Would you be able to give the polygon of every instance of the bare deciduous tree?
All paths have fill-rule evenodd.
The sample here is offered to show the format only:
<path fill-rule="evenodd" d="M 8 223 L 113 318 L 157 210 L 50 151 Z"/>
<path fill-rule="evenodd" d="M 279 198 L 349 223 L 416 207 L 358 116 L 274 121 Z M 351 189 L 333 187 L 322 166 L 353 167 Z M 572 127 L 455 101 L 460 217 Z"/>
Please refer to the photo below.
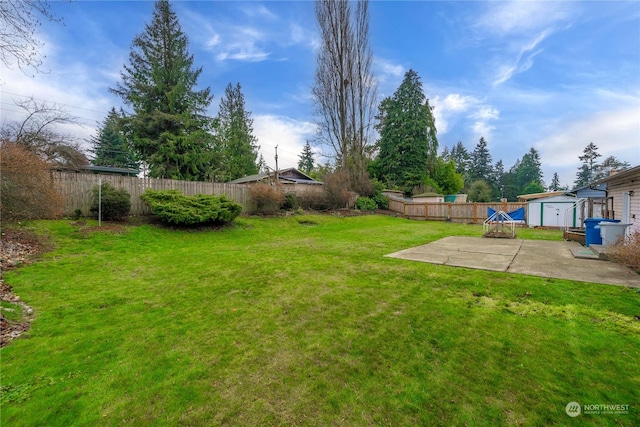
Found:
<path fill-rule="evenodd" d="M 354 11 L 348 0 L 318 0 L 316 4 L 316 15 L 321 36 L 321 45 L 318 55 L 315 82 L 313 90 L 317 111 L 320 137 L 322 142 L 332 147 L 339 167 L 349 170 L 351 178 L 358 181 L 366 174 L 366 163 L 372 144 L 371 130 L 376 108 L 376 82 L 371 71 L 372 55 L 369 45 L 369 19 L 368 0 L 357 1 Z"/>
<path fill-rule="evenodd" d="M 40 17 L 50 21 L 61 21 L 51 13 L 49 4 L 47 0 L 1 0 L 0 5 L 0 59 L 6 67 L 10 67 L 15 62 L 24 73 L 28 68 L 38 71 L 42 63 L 39 53 L 39 49 L 43 44 L 36 36 L 36 30 L 41 24 Z"/>
<path fill-rule="evenodd" d="M 88 164 L 88 159 L 83 153 L 79 143 L 71 136 L 60 132 L 56 127 L 77 124 L 76 118 L 70 115 L 61 107 L 56 104 L 36 101 L 33 97 L 14 103 L 25 112 L 26 116 L 22 122 L 13 122 L 5 124 L 0 128 L 0 138 L 5 141 L 13 142 L 36 154 L 46 162 L 57 167 L 75 169 Z"/>

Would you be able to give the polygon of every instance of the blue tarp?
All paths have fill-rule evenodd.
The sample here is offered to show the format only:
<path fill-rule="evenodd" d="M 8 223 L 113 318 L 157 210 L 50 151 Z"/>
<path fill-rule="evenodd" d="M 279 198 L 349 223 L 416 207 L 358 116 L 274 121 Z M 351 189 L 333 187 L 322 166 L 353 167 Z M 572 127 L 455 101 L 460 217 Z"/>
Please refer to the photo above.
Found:
<path fill-rule="evenodd" d="M 511 212 L 506 212 L 513 221 L 525 221 L 525 210 L 523 206 Z M 495 210 L 489 207 L 488 210 L 488 218 L 491 218 L 496 212 Z M 493 219 L 496 221 L 504 221 L 508 220 L 506 217 L 502 219 L 502 215 L 498 215 Z"/>

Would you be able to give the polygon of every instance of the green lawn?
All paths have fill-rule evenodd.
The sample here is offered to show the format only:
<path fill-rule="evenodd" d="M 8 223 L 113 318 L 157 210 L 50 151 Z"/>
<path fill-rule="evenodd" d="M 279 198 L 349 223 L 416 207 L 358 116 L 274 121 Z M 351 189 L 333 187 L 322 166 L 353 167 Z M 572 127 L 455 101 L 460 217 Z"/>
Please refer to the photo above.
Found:
<path fill-rule="evenodd" d="M 300 216 L 277 218 L 239 218 L 233 228 L 205 231 L 172 230 L 149 225 L 130 227 L 121 233 L 83 232 L 68 221 L 39 222 L 30 226 L 51 235 L 56 248 L 34 264 L 6 274 L 4 279 L 35 311 L 35 320 L 26 336 L 1 349 L 1 426 L 136 425 L 471 425 L 640 425 L 640 320 L 640 292 L 636 289 L 449 267 L 387 258 L 383 255 L 452 235 L 481 235 L 482 227 L 438 222 L 425 222 L 373 215 L 360 217 Z M 587 404 L 630 404 L 628 414 L 589 414 L 570 419 L 564 408 L 571 401 Z M 559 231 L 517 230 L 521 239 L 562 239 Z"/>

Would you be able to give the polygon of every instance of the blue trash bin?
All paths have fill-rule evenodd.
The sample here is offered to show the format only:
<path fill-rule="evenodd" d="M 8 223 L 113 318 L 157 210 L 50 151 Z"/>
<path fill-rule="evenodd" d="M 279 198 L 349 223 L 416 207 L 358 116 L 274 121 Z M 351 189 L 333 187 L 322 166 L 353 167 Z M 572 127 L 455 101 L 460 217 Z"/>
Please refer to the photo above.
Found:
<path fill-rule="evenodd" d="M 620 222 L 620 220 L 616 220 L 604 218 L 587 218 L 584 220 L 585 224 L 585 246 L 589 246 L 593 244 L 602 245 L 602 238 L 600 232 L 600 228 L 599 224 L 602 222 Z"/>

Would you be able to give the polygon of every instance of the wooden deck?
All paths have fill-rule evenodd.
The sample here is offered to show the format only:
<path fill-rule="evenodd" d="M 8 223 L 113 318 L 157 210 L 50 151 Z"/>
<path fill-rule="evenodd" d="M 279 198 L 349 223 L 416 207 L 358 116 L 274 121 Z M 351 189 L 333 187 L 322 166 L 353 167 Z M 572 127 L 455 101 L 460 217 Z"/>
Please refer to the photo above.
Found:
<path fill-rule="evenodd" d="M 584 241 L 586 240 L 585 229 L 583 228 L 571 228 L 573 229 L 565 230 L 564 233 L 564 239 L 570 241 L 575 241 L 583 245 L 584 246 L 586 242 Z"/>

